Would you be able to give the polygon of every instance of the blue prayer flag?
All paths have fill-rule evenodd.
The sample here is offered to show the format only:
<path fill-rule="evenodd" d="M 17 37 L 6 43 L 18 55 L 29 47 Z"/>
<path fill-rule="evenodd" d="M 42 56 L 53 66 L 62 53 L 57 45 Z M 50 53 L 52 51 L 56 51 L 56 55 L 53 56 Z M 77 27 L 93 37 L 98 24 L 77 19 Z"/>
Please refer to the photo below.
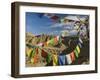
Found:
<path fill-rule="evenodd" d="M 66 56 L 64 55 L 59 55 L 58 59 L 59 63 L 59 65 L 65 65 L 65 60 Z"/>

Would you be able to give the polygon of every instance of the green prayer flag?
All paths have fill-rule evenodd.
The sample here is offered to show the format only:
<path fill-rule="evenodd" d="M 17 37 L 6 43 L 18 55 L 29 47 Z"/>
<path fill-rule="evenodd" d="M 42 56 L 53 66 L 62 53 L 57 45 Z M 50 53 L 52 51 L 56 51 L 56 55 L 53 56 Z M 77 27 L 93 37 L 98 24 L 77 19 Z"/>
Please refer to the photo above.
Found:
<path fill-rule="evenodd" d="M 32 52 L 31 50 L 30 58 L 34 57 L 35 53 L 35 48 L 33 48 Z"/>
<path fill-rule="evenodd" d="M 75 49 L 74 51 L 77 58 L 79 57 L 77 50 Z"/>
<path fill-rule="evenodd" d="M 49 54 L 48 54 L 46 59 L 47 63 L 50 63 L 51 59 L 51 55 Z"/>
<path fill-rule="evenodd" d="M 54 43 L 54 39 L 51 39 L 49 43 L 49 45 L 53 45 Z"/>

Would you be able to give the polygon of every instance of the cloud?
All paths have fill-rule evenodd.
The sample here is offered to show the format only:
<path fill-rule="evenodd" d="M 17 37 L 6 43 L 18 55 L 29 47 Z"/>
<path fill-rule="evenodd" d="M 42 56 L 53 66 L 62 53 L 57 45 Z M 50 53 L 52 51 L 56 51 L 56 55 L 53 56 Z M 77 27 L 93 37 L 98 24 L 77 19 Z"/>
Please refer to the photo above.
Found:
<path fill-rule="evenodd" d="M 60 28 L 70 30 L 74 29 L 74 22 L 71 22 L 67 23 L 57 23 L 50 26 L 50 28 Z"/>
<path fill-rule="evenodd" d="M 63 30 L 60 32 L 63 36 L 63 34 L 66 36 L 73 36 L 77 35 L 78 31 L 76 30 L 70 30 L 72 31 L 67 30 Z"/>
<path fill-rule="evenodd" d="M 52 28 L 61 27 L 65 25 L 65 23 L 56 23 L 50 26 Z"/>

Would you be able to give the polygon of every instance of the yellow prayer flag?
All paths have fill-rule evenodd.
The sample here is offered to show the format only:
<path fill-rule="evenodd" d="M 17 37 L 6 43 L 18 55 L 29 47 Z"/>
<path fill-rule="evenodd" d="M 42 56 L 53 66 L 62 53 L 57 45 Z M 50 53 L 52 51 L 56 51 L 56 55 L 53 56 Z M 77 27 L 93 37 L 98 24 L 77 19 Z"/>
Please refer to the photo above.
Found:
<path fill-rule="evenodd" d="M 80 53 L 80 49 L 78 45 L 77 44 L 76 48 L 78 52 L 79 53 Z"/>
<path fill-rule="evenodd" d="M 56 66 L 58 63 L 58 56 L 54 54 L 53 57 L 53 66 Z"/>
<path fill-rule="evenodd" d="M 28 57 L 31 55 L 32 49 L 27 49 L 27 53 L 26 53 Z"/>

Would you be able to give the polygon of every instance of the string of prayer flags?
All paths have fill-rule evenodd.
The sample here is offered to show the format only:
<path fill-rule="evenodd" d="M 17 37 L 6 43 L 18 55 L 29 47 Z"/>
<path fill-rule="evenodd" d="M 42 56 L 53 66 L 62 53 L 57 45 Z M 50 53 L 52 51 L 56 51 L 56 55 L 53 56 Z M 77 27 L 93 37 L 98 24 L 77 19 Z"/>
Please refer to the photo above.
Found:
<path fill-rule="evenodd" d="M 70 55 L 72 62 L 75 61 L 75 53 L 73 52 L 71 52 Z"/>
<path fill-rule="evenodd" d="M 28 57 L 30 57 L 31 64 L 32 62 L 34 64 L 39 62 L 39 57 L 43 57 L 48 65 L 52 60 L 53 62 L 53 66 L 55 66 L 59 64 L 60 65 L 70 64 L 74 61 L 75 61 L 76 58 L 78 58 L 81 51 L 82 46 L 83 42 L 81 38 L 79 38 L 78 43 L 75 48 L 70 54 L 62 55 L 52 54 L 52 55 L 50 54 L 55 52 L 53 52 L 49 53 L 42 48 L 41 47 L 33 46 L 28 44 L 26 45 L 32 48 L 28 49 L 26 50 L 28 50 L 26 54 L 27 54 Z M 38 46 L 49 45 L 54 45 L 60 43 L 62 40 L 60 36 L 55 36 L 57 37 L 53 37 L 50 41 L 49 39 L 48 41 L 43 43 L 39 43 Z"/>
<path fill-rule="evenodd" d="M 65 60 L 66 56 L 64 55 L 59 55 L 58 59 L 59 63 L 59 65 L 65 65 Z"/>
<path fill-rule="evenodd" d="M 72 63 L 72 61 L 69 53 L 68 55 L 67 53 L 66 57 L 67 63 L 70 64 Z"/>
<path fill-rule="evenodd" d="M 54 66 L 58 65 L 58 55 L 53 54 L 53 66 Z"/>

